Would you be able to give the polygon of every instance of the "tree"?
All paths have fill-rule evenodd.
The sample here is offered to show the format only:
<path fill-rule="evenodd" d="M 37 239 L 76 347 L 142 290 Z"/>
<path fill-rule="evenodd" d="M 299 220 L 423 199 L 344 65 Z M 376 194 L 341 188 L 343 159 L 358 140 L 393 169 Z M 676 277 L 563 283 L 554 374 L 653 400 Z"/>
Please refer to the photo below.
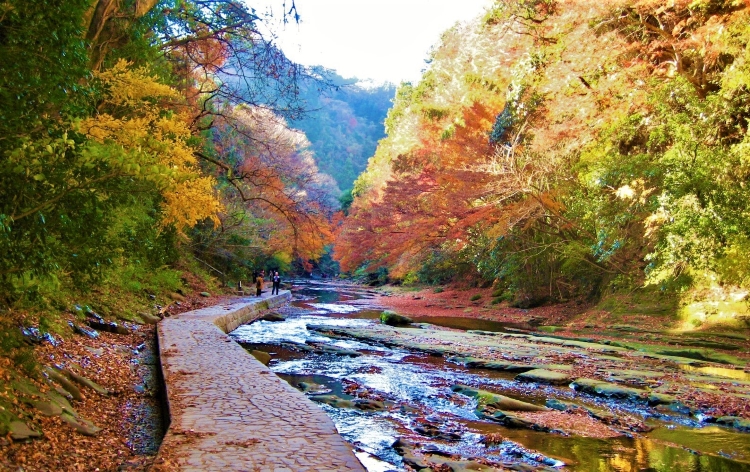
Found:
<path fill-rule="evenodd" d="M 688 286 L 699 279 L 746 285 L 748 226 L 744 209 L 748 119 L 748 7 L 746 2 L 619 2 L 600 4 L 570 0 L 498 2 L 485 17 L 466 28 L 454 28 L 445 33 L 420 83 L 401 86 L 386 121 L 387 134 L 354 186 L 350 212 L 340 225 L 335 253 L 345 269 L 386 267 L 393 276 L 423 273 L 436 280 L 436 267 L 463 267 L 503 283 L 522 303 L 581 295 L 598 295 L 608 287 L 634 287 L 650 281 L 665 289 Z"/>
<path fill-rule="evenodd" d="M 229 258 L 231 253 L 226 249 L 232 244 L 254 248 L 255 258 L 262 254 L 276 257 L 288 263 L 294 258 L 315 259 L 323 254 L 325 245 L 331 242 L 331 234 L 328 221 L 336 204 L 334 196 L 338 191 L 331 177 L 320 173 L 308 148 L 309 143 L 301 132 L 289 129 L 284 119 L 265 109 L 240 106 L 217 125 L 215 133 L 215 152 L 223 158 L 216 161 L 223 185 L 223 197 L 228 203 L 229 211 L 220 216 L 221 225 L 213 231 L 204 231 L 196 236 L 200 253 L 209 258 Z"/>

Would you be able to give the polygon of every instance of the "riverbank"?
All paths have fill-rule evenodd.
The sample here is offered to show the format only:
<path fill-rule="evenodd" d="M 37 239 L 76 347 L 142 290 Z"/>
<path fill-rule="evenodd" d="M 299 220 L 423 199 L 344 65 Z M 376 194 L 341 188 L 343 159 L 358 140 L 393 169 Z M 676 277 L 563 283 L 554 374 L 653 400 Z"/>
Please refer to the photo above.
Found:
<path fill-rule="evenodd" d="M 47 471 L 146 471 L 151 467 L 166 427 L 162 414 L 161 383 L 156 345 L 156 325 L 117 321 L 119 332 L 91 329 L 80 317 L 96 322 L 92 311 L 87 316 L 73 311 L 59 315 L 57 323 L 64 325 L 71 323 L 81 330 L 65 338 L 54 336 L 35 338 L 32 332 L 25 340 L 34 346 L 0 359 L 0 420 L 13 427 L 10 433 L 0 439 L 0 470 Z M 183 312 L 222 303 L 227 297 L 197 292 L 191 295 L 176 294 L 168 305 L 156 311 L 155 316 L 143 317 L 153 324 L 162 317 L 174 317 Z M 20 368 L 18 355 L 26 355 Z M 24 319 L 16 319 L 18 325 L 25 326 Z"/>
<path fill-rule="evenodd" d="M 448 317 L 488 320 L 506 324 L 522 336 L 533 335 L 527 340 L 542 345 L 546 343 L 558 344 L 582 342 L 611 347 L 623 351 L 617 355 L 626 362 L 606 367 L 598 366 L 596 350 L 584 345 L 584 352 L 590 354 L 566 369 L 571 379 L 583 376 L 596 380 L 611 381 L 611 369 L 631 370 L 631 378 L 615 380 L 625 386 L 657 379 L 662 391 L 675 396 L 677 400 L 697 412 L 716 418 L 726 416 L 750 420 L 750 330 L 717 326 L 685 332 L 679 329 L 679 320 L 664 312 L 649 313 L 636 307 L 628 311 L 609 311 L 575 302 L 524 309 L 510 307 L 503 303 L 493 303 L 491 289 L 447 287 L 412 290 L 399 287 L 386 287 L 368 302 L 397 312 L 427 321 L 431 318 Z M 462 354 L 490 361 L 503 361 L 503 353 L 481 352 Z M 555 363 L 555 358 L 532 357 L 520 360 L 522 364 Z M 654 371 L 663 372 L 664 365 L 675 364 L 679 367 L 659 376 Z M 463 340 L 470 349 L 470 337 Z M 441 339 L 427 341 L 442 344 Z"/>
<path fill-rule="evenodd" d="M 377 296 L 374 302 L 405 315 L 419 316 L 475 318 L 508 323 L 528 323 L 546 325 L 552 325 L 566 322 L 587 308 L 584 304 L 576 302 L 537 307 L 530 309 L 512 308 L 503 303 L 493 303 L 492 289 L 484 288 L 467 288 L 455 286 L 433 287 L 418 289 L 386 286 L 375 292 Z"/>

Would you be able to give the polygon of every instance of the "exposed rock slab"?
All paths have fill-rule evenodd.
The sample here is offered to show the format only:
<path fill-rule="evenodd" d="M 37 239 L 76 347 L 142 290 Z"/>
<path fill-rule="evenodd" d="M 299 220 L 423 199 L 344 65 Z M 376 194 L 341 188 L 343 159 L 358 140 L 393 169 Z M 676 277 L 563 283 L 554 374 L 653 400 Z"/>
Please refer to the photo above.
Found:
<path fill-rule="evenodd" d="M 451 388 L 454 392 L 478 399 L 480 407 L 489 407 L 500 410 L 511 411 L 548 411 L 549 409 L 544 406 L 536 405 L 518 400 L 488 391 L 477 389 L 463 385 L 455 385 Z"/>
<path fill-rule="evenodd" d="M 36 431 L 32 429 L 25 423 L 21 421 L 12 421 L 9 426 L 9 433 L 12 439 L 17 441 L 22 440 L 41 437 L 41 433 Z"/>
<path fill-rule="evenodd" d="M 573 388 L 578 391 L 582 391 L 593 395 L 612 398 L 632 400 L 636 401 L 645 399 L 648 395 L 648 391 L 633 388 L 593 379 L 581 378 L 575 380 L 572 384 Z"/>
<path fill-rule="evenodd" d="M 520 381 L 531 382 L 555 385 L 565 385 L 570 383 L 572 379 L 566 373 L 544 369 L 536 369 L 518 374 L 515 378 Z"/>

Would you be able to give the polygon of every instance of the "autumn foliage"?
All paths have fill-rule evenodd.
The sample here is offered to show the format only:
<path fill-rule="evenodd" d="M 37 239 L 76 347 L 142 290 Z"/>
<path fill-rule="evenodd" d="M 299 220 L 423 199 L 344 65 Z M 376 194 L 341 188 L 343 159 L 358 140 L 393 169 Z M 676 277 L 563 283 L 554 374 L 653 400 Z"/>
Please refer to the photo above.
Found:
<path fill-rule="evenodd" d="M 266 264 L 285 269 L 295 258 L 316 259 L 331 240 L 330 222 L 336 185 L 318 171 L 303 135 L 289 128 L 284 117 L 298 115 L 304 108 L 297 92 L 301 80 L 313 79 L 311 71 L 290 61 L 259 31 L 260 18 L 245 4 L 231 0 L 118 2 L 110 0 L 30 3 L 13 0 L 0 6 L 0 25 L 4 35 L 0 96 L 3 112 L 0 156 L 0 284 L 3 305 L 41 297 L 39 290 L 54 291 L 62 283 L 88 288 L 133 271 L 157 278 L 180 262 L 197 260 L 222 279 L 245 276 Z"/>
<path fill-rule="evenodd" d="M 335 254 L 346 271 L 386 268 L 392 277 L 431 280 L 465 274 L 495 282 L 522 304 L 600 293 L 611 288 L 658 284 L 666 289 L 716 277 L 732 283 L 744 283 L 750 267 L 737 258 L 750 230 L 743 208 L 749 94 L 747 45 L 750 40 L 748 5 L 742 1 L 610 2 L 537 0 L 498 2 L 472 24 L 456 26 L 444 34 L 420 83 L 402 84 L 386 124 L 388 133 L 355 186 L 356 197 L 349 215 L 339 226 Z"/>

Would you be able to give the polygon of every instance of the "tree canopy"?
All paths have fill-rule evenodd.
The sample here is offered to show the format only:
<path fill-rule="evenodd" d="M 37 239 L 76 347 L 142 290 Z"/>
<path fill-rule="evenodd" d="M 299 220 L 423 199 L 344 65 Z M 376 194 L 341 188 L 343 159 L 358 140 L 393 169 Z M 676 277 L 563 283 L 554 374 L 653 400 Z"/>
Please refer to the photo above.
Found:
<path fill-rule="evenodd" d="M 749 6 L 744 1 L 594 2 L 579 0 L 499 1 L 472 25 L 455 27 L 444 34 L 419 84 L 402 84 L 386 122 L 387 134 L 355 185 L 350 215 L 339 225 L 335 253 L 345 270 L 386 268 L 396 278 L 446 279 L 464 272 L 502 285 L 519 304 L 600 294 L 604 290 L 653 284 L 665 289 L 685 289 L 705 280 L 745 287 L 750 268 L 745 261 L 750 222 L 747 218 L 745 180 L 748 134 L 748 79 Z"/>
<path fill-rule="evenodd" d="M 262 264 L 271 258 L 287 261 L 319 257 L 330 238 L 328 218 L 337 205 L 335 183 L 318 172 L 303 135 L 289 128 L 284 118 L 299 117 L 305 108 L 299 87 L 329 86 L 325 76 L 289 61 L 257 27 L 264 19 L 245 3 L 232 0 L 169 0 L 34 2 L 11 0 L 0 3 L 0 157 L 0 282 L 5 304 L 34 293 L 41 281 L 76 281 L 81 286 L 106 278 L 109 271 L 135 265 L 157 268 L 176 262 L 176 250 L 192 250 L 205 257 L 208 240 L 214 249 L 222 240 L 214 235 L 226 230 L 229 221 L 240 218 L 253 238 L 236 237 L 214 254 L 252 253 L 251 263 Z M 248 270 L 246 261 L 237 255 L 226 269 Z"/>

